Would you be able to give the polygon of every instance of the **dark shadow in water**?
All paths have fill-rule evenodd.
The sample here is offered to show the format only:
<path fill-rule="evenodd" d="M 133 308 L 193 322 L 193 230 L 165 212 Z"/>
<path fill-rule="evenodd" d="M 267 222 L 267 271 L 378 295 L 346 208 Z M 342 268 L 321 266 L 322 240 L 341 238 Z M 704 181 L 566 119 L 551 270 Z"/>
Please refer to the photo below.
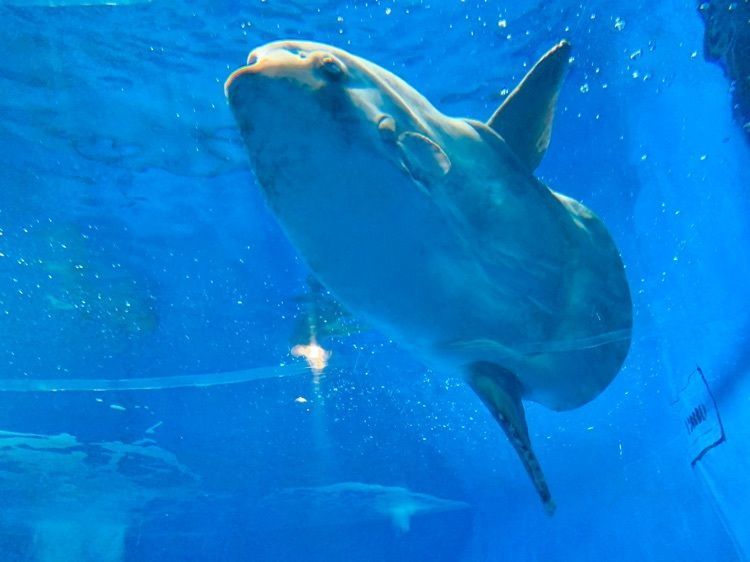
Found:
<path fill-rule="evenodd" d="M 698 0 L 699 10 L 705 24 L 704 47 L 704 54 L 707 60 L 718 63 L 731 83 L 734 115 L 746 134 L 746 140 L 750 140 L 750 0 L 714 0 L 706 3 Z"/>

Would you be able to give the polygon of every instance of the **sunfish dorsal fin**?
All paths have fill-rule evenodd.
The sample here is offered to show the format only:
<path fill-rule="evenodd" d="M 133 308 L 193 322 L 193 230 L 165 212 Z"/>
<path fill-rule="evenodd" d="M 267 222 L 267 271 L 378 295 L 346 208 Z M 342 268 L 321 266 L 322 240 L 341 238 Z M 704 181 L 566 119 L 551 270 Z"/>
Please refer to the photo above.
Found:
<path fill-rule="evenodd" d="M 540 465 L 531 445 L 523 407 L 521 400 L 521 385 L 514 375 L 498 365 L 488 362 L 478 362 L 471 365 L 467 374 L 467 381 L 488 408 L 509 439 L 531 479 L 548 514 L 552 515 L 556 509 Z"/>
<path fill-rule="evenodd" d="M 487 125 L 501 135 L 521 160 L 532 170 L 538 166 L 546 151 L 550 141 L 552 124 L 559 91 L 568 63 L 571 47 L 567 41 L 561 41 L 541 58 L 489 119 Z"/>

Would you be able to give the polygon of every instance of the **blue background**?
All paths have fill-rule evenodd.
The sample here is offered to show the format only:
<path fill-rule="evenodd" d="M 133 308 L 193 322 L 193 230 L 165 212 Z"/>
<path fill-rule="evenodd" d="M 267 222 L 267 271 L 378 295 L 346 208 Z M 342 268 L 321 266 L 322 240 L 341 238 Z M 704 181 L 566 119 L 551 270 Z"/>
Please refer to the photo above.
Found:
<path fill-rule="evenodd" d="M 44 435 L 71 434 L 82 444 L 152 440 L 191 472 L 187 481 L 150 483 L 148 495 L 114 516 L 125 533 L 120 544 L 90 545 L 91 527 L 72 523 L 54 555 L 39 552 L 56 484 L 45 463 L 30 465 L 0 486 L 5 494 L 33 488 L 34 494 L 0 517 L 0 560 L 98 560 L 107 548 L 114 560 L 560 560 L 742 560 L 747 550 L 748 354 L 750 256 L 748 226 L 749 152 L 731 112 L 729 85 L 718 67 L 703 61 L 701 20 L 692 2 L 414 2 L 377 1 L 124 2 L 116 6 L 14 1 L 0 3 L 0 123 L 0 368 L 3 380 L 158 377 L 266 367 L 268 377 L 236 385 L 126 392 L 0 392 L 0 430 Z M 549 186 L 583 201 L 605 221 L 621 249 L 635 304 L 633 348 L 621 373 L 599 399 L 577 410 L 558 414 L 532 404 L 527 409 L 531 436 L 559 508 L 553 519 L 546 516 L 504 436 L 457 373 L 430 372 L 381 335 L 367 331 L 331 338 L 332 365 L 317 385 L 310 374 L 277 377 L 279 365 L 296 362 L 288 353 L 301 314 L 308 272 L 263 203 L 223 95 L 223 82 L 254 47 L 268 40 L 299 37 L 338 45 L 398 73 L 447 114 L 486 119 L 542 53 L 563 37 L 573 44 L 574 61 L 562 91 L 551 147 L 538 172 Z M 398 532 L 387 518 L 361 516 L 362 508 L 339 502 L 322 508 L 278 493 L 287 487 L 324 486 L 346 480 L 398 487 L 471 504 L 471 509 L 414 516 L 410 532 Z M 672 403 L 696 365 L 702 365 L 724 415 L 727 440 L 693 469 L 681 409 Z M 80 484 L 95 473 L 78 467 L 69 476 L 80 492 L 56 517 L 74 521 L 95 494 L 116 498 L 129 488 L 96 489 Z"/>

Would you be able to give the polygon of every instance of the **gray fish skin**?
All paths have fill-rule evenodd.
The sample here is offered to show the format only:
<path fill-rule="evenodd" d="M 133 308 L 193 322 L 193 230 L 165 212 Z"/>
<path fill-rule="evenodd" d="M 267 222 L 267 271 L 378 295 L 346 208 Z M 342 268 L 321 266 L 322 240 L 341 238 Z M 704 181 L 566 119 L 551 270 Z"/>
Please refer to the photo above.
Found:
<path fill-rule="evenodd" d="M 629 348 L 633 305 L 618 250 L 602 222 L 583 205 L 546 187 L 533 174 L 549 143 L 555 104 L 569 58 L 570 45 L 563 41 L 545 54 L 487 123 L 443 115 L 407 83 L 379 66 L 331 46 L 306 41 L 278 41 L 251 51 L 247 65 L 232 73 L 224 87 L 260 185 L 280 224 L 315 274 L 347 308 L 413 352 L 432 369 L 462 373 L 506 433 L 529 474 L 548 512 L 555 506 L 529 437 L 521 400 L 532 400 L 558 411 L 575 408 L 599 395 L 619 371 Z"/>

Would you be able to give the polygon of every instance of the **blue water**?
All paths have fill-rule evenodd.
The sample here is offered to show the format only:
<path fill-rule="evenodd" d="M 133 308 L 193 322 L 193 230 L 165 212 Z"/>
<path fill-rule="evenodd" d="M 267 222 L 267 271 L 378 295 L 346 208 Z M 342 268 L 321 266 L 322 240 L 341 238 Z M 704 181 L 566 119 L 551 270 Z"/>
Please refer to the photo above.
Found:
<path fill-rule="evenodd" d="M 747 553 L 748 385 L 747 327 L 750 319 L 749 148 L 732 116 L 729 84 L 718 67 L 703 60 L 701 18 L 692 2 L 568 2 L 380 1 L 123 2 L 117 6 L 0 0 L 0 171 L 0 452 L 0 561 L 290 560 L 443 561 L 743 560 Z M 342 326 L 321 341 L 333 354 L 323 377 L 314 376 L 290 350 L 304 332 L 313 297 L 308 271 L 264 203 L 224 97 L 223 82 L 255 46 L 279 38 L 304 38 L 334 44 L 371 60 L 405 78 L 446 114 L 486 119 L 542 53 L 563 37 L 573 44 L 574 59 L 560 97 L 551 147 L 537 173 L 548 185 L 585 203 L 603 219 L 620 248 L 633 295 L 635 324 L 632 350 L 620 374 L 600 397 L 580 409 L 560 414 L 532 404 L 526 409 L 531 435 L 559 509 L 547 517 L 506 439 L 458 373 L 431 372 L 387 338 L 333 309 Z M 683 411 L 674 403 L 697 364 L 703 368 L 724 418 L 727 440 L 693 467 Z M 407 527 L 377 508 L 383 496 L 416 502 L 422 493 L 444 507 L 412 516 Z"/>

